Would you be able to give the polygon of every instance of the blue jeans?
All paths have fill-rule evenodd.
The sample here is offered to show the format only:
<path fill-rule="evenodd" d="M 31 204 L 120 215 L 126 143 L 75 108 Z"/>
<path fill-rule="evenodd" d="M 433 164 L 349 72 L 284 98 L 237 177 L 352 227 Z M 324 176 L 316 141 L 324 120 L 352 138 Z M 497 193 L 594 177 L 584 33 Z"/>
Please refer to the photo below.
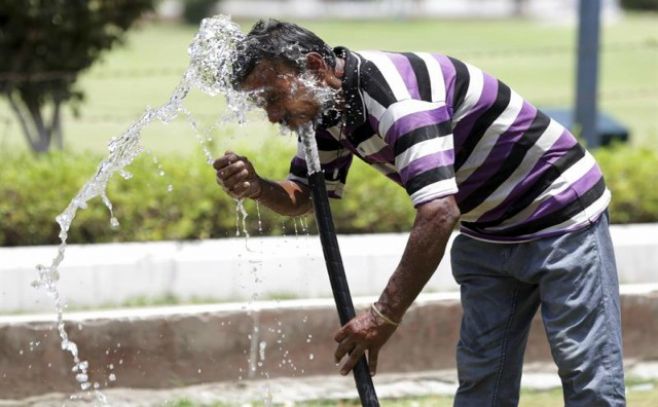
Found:
<path fill-rule="evenodd" d="M 496 244 L 473 239 L 462 234 L 456 238 L 451 250 L 453 274 L 461 289 L 462 304 L 464 312 L 457 352 L 459 385 L 454 405 L 471 407 L 490 406 L 518 406 L 523 357 L 531 321 L 539 306 L 553 357 L 562 380 L 565 406 L 625 406 L 620 312 L 618 283 L 613 249 L 609 234 L 607 216 L 603 215 L 593 226 L 555 237 L 517 244 Z"/>

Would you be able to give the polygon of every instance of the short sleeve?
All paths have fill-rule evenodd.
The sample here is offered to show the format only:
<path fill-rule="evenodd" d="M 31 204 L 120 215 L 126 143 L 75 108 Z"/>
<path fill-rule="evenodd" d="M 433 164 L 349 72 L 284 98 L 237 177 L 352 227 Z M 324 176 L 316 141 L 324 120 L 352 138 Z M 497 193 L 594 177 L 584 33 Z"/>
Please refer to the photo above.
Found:
<path fill-rule="evenodd" d="M 416 100 L 404 100 L 389 105 L 380 117 L 378 124 L 378 132 L 394 150 L 396 169 L 406 190 L 415 206 L 435 199 L 454 194 L 458 191 L 454 170 L 454 146 L 450 116 L 444 102 L 428 102 Z"/>
<path fill-rule="evenodd" d="M 324 174 L 327 192 L 329 197 L 338 199 L 342 198 L 343 191 L 353 156 L 352 152 L 335 139 L 326 129 L 318 129 L 315 135 L 317 143 L 321 167 Z M 297 152 L 291 163 L 288 179 L 308 186 L 308 178 L 307 167 L 302 142 L 298 140 Z"/>

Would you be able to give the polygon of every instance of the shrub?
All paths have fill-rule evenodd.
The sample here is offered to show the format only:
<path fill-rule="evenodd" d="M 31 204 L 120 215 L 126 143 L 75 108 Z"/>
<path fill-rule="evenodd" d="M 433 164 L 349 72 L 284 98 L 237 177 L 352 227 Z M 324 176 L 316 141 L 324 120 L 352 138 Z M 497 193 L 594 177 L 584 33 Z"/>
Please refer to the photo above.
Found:
<path fill-rule="evenodd" d="M 114 205 L 114 211 L 121 224 L 117 230 L 110 228 L 108 211 L 99 200 L 91 201 L 88 208 L 79 212 L 69 233 L 69 242 L 82 243 L 119 241 L 180 240 L 227 237 L 236 235 L 236 203 L 216 186 L 213 172 L 200 152 L 189 156 L 174 155 L 158 157 L 164 173 L 162 177 L 152 157 L 145 155 L 139 158 L 128 168 L 134 177 L 127 181 L 117 175 L 110 181 L 108 194 Z M 97 155 L 54 152 L 35 159 L 27 154 L 12 155 L 0 154 L 0 245 L 7 246 L 49 244 L 57 243 L 58 228 L 54 219 L 94 171 L 101 157 Z M 349 174 L 344 200 L 332 202 L 337 230 L 341 233 L 399 232 L 409 230 L 413 219 L 414 210 L 404 190 L 357 160 Z M 658 153 L 650 149 L 618 145 L 608 149 L 600 149 L 595 154 L 604 171 L 608 185 L 612 191 L 611 218 L 614 223 L 658 222 L 658 190 L 655 186 Z M 240 148 L 235 150 L 250 157 L 262 175 L 273 178 L 284 177 L 287 173 L 291 150 L 274 138 L 257 147 Z M 265 208 L 259 208 L 264 235 L 290 234 L 295 228 L 294 220 L 283 217 Z M 256 205 L 249 200 L 246 204 L 248 229 L 253 236 L 258 234 Z M 307 216 L 307 224 L 314 229 L 312 218 Z"/>
<path fill-rule="evenodd" d="M 185 23 L 193 25 L 198 25 L 202 20 L 210 15 L 213 10 L 213 8 L 218 2 L 218 0 L 185 0 L 184 4 L 183 13 L 183 19 Z"/>
<path fill-rule="evenodd" d="M 658 11 L 658 0 L 621 0 L 621 5 L 623 9 L 630 10 Z"/>
<path fill-rule="evenodd" d="M 634 147 L 619 144 L 610 148 L 596 150 L 595 156 L 603 170 L 607 184 L 612 192 L 612 201 L 610 207 L 611 221 L 615 223 L 633 223 L 654 222 L 658 221 L 658 189 L 656 185 L 658 178 L 658 152 L 647 147 Z"/>

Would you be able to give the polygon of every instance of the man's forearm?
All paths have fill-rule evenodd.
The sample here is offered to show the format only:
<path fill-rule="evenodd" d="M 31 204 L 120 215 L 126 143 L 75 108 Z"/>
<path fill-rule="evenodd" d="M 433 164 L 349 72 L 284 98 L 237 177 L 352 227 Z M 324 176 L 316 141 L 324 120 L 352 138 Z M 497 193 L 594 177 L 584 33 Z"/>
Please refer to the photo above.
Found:
<path fill-rule="evenodd" d="M 379 310 L 393 320 L 400 321 L 408 308 L 413 302 L 434 272 L 443 256 L 448 239 L 459 217 L 459 211 L 452 197 L 448 197 L 429 202 L 418 208 L 416 218 L 400 263 L 391 277 L 377 304 Z"/>
<path fill-rule="evenodd" d="M 261 191 L 257 198 L 258 202 L 280 214 L 288 216 L 299 216 L 308 212 L 312 207 L 309 188 L 289 180 L 279 181 L 278 182 L 260 178 Z"/>

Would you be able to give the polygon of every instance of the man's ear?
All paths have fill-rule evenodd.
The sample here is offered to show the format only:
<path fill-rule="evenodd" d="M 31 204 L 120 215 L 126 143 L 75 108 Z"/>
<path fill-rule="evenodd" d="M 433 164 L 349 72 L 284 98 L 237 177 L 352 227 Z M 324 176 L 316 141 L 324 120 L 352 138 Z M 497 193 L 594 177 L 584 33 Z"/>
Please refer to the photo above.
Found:
<path fill-rule="evenodd" d="M 322 55 L 316 52 L 310 52 L 305 56 L 307 67 L 309 70 L 318 72 L 321 76 L 327 71 L 328 67 Z"/>

